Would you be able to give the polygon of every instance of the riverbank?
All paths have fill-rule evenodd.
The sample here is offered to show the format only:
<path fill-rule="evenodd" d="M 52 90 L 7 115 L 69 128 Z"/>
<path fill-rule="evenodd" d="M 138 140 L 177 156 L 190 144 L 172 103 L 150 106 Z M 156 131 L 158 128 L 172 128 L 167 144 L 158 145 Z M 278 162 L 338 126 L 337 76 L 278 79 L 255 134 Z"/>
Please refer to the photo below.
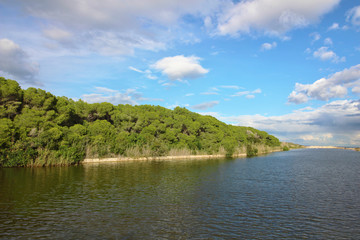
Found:
<path fill-rule="evenodd" d="M 329 146 L 328 146 L 305 146 L 305 148 L 312 149 L 340 149 L 347 150 L 360 151 L 360 148 L 346 147 Z"/>
<path fill-rule="evenodd" d="M 82 161 L 83 164 L 92 163 L 114 162 L 129 161 L 142 161 L 163 160 L 180 160 L 185 159 L 183 160 L 190 159 L 188 160 L 199 159 L 209 159 L 226 158 L 226 156 L 224 155 L 185 155 L 183 156 L 168 156 L 148 157 L 140 157 L 136 158 L 126 157 L 106 158 L 87 158 Z M 245 154 L 239 154 L 233 157 L 239 157 L 245 158 L 247 154 L 243 153 Z"/>
<path fill-rule="evenodd" d="M 81 162 L 82 164 L 95 163 L 120 162 L 127 161 L 152 161 L 157 160 L 155 161 L 170 160 L 180 160 L 211 159 L 222 159 L 229 158 L 229 157 L 224 154 L 215 154 L 213 155 L 189 155 L 167 156 L 163 156 L 141 157 L 123 157 L 101 158 L 86 158 Z M 258 155 L 263 155 L 275 152 L 279 152 L 284 150 L 278 148 L 277 149 L 273 149 L 262 152 L 259 152 Z M 241 153 L 237 154 L 234 154 L 231 158 L 244 158 L 248 157 L 246 153 Z"/>

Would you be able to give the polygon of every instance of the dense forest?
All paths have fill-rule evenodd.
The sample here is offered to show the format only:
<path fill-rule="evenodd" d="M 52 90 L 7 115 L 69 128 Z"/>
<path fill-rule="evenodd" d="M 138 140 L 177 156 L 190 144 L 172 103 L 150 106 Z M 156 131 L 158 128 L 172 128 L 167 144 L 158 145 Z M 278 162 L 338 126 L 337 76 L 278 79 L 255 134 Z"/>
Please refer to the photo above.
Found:
<path fill-rule="evenodd" d="M 250 155 L 256 155 L 259 146 L 267 147 L 280 147 L 280 142 L 276 137 L 250 127 L 243 127 L 228 125 L 210 116 L 203 116 L 183 108 L 178 107 L 173 110 L 158 106 L 144 105 L 133 106 L 129 105 L 119 105 L 115 106 L 109 103 L 99 103 L 89 104 L 81 100 L 75 101 L 66 97 L 57 97 L 46 91 L 34 88 L 22 89 L 16 81 L 0 77 L 0 166 L 6 167 L 15 166 L 38 166 L 79 163 L 85 158 L 94 158 L 122 156 L 126 157 L 155 156 L 160 156 L 182 154 L 224 154 L 228 157 L 240 152 L 246 152 Z"/>

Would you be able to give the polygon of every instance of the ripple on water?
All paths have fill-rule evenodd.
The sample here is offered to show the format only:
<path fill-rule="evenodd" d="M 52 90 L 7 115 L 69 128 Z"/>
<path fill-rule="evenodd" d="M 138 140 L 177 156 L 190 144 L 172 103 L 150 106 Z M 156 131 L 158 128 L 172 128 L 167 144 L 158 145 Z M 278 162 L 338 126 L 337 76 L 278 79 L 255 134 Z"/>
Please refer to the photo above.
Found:
<path fill-rule="evenodd" d="M 73 167 L 22 169 L 0 169 L 0 238 L 19 238 L 130 239 L 230 239 L 248 238 L 253 239 L 300 238 L 323 239 L 353 239 L 360 238 L 360 153 L 341 150 L 320 150 L 307 149 L 278 153 L 266 156 L 248 159 L 228 160 L 202 160 L 151 162 L 133 162 L 99 165 L 88 165 Z"/>

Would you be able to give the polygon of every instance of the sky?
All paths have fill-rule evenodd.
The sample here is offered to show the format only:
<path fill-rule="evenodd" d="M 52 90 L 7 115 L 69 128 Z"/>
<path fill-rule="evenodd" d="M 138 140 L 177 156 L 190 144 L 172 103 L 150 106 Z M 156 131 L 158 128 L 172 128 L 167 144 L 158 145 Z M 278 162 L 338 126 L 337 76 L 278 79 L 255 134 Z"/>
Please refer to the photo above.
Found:
<path fill-rule="evenodd" d="M 360 0 L 305 0 L 299 1 L 277 0 L 184 0 L 180 1 L 160 0 L 51 0 L 0 0 L 0 76 L 18 81 L 23 88 L 34 87 L 44 89 L 58 96 L 65 96 L 75 100 L 80 99 L 90 103 L 99 102 L 136 105 L 145 104 L 158 105 L 171 109 L 179 106 L 204 115 L 210 115 L 229 124 L 252 127 L 269 132 L 281 140 L 307 145 L 360 146 Z"/>

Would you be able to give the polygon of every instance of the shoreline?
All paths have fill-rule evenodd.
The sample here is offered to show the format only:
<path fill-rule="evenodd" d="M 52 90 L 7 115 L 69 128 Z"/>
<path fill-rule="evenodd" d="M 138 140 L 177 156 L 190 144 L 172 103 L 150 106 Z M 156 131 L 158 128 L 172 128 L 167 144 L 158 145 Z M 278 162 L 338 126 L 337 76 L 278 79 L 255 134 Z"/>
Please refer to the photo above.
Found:
<path fill-rule="evenodd" d="M 215 159 L 228 158 L 224 155 L 181 155 L 179 156 L 168 156 L 148 157 L 140 157 L 136 158 L 128 157 L 123 157 L 103 158 L 86 158 L 81 162 L 82 164 L 93 163 L 117 162 L 134 161 L 144 161 L 165 160 L 183 160 L 204 159 Z M 231 157 L 233 158 L 244 158 L 247 156 L 245 152 L 244 154 L 238 154 Z"/>
<path fill-rule="evenodd" d="M 190 155 L 168 156 L 163 156 L 141 157 L 116 157 L 94 158 L 85 158 L 80 164 L 103 163 L 119 162 L 134 161 L 154 161 L 161 160 L 159 161 L 174 160 L 192 160 L 199 159 L 197 160 L 208 159 L 227 159 L 226 155 L 222 154 L 215 155 Z M 330 146 L 305 146 L 302 148 L 309 149 L 340 149 L 358 151 L 360 150 L 359 148 L 342 147 Z M 247 154 L 244 153 L 234 155 L 229 158 L 247 158 Z M 280 152 L 283 150 L 275 150 L 275 149 L 270 151 L 258 154 L 258 156 L 264 155 L 276 152 Z"/>
<path fill-rule="evenodd" d="M 305 148 L 310 149 L 339 149 L 348 150 L 359 151 L 360 149 L 360 148 L 350 147 L 344 147 L 328 146 L 305 146 Z"/>
<path fill-rule="evenodd" d="M 141 157 L 120 157 L 98 158 L 85 158 L 82 162 L 81 160 L 81 164 L 96 163 L 118 162 L 135 161 L 154 161 L 161 160 L 159 161 L 174 160 L 192 160 L 199 159 L 197 160 L 208 159 L 216 159 L 237 158 L 246 158 L 248 157 L 246 153 L 241 153 L 239 154 L 234 154 L 233 156 L 229 157 L 228 158 L 225 154 L 205 155 L 190 155 L 168 156 L 163 156 Z M 276 149 L 274 149 L 269 151 L 263 152 L 261 152 L 256 156 L 260 156 L 276 152 L 280 152 L 284 150 Z"/>

